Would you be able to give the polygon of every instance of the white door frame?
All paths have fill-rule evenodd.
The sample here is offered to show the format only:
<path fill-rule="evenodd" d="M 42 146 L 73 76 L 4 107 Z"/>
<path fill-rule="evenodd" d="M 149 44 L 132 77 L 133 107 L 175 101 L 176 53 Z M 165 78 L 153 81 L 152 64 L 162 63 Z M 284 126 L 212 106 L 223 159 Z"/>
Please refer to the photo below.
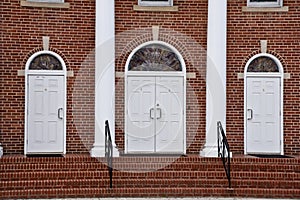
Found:
<path fill-rule="evenodd" d="M 247 78 L 252 77 L 257 77 L 264 78 L 262 77 L 270 78 L 274 77 L 275 78 L 280 78 L 280 141 L 280 147 L 281 145 L 280 155 L 284 155 L 284 144 L 283 123 L 283 92 L 284 84 L 283 86 L 284 80 L 284 73 L 283 66 L 278 58 L 271 54 L 265 53 L 260 53 L 250 58 L 246 64 L 244 74 L 244 154 L 247 154 Z M 279 69 L 279 72 L 275 73 L 257 72 L 247 72 L 249 66 L 251 62 L 257 58 L 262 56 L 271 58 L 277 65 Z"/>
<path fill-rule="evenodd" d="M 184 154 L 186 154 L 186 66 L 184 60 L 182 56 L 176 48 L 169 44 L 165 42 L 161 41 L 150 41 L 137 46 L 130 54 L 126 62 L 125 69 L 125 114 L 125 132 L 125 136 L 124 140 L 125 144 L 125 153 L 128 153 L 127 144 L 126 146 L 127 140 L 127 132 L 126 134 L 127 128 L 127 108 L 128 110 L 127 102 L 128 98 L 127 89 L 128 87 L 127 82 L 127 78 L 130 76 L 136 76 L 140 77 L 151 76 L 157 77 L 158 76 L 162 76 L 166 77 L 169 76 L 173 77 L 175 76 L 179 76 L 183 77 L 183 126 L 184 150 Z M 182 71 L 178 72 L 152 71 L 129 71 L 128 69 L 130 61 L 134 54 L 140 49 L 146 46 L 152 44 L 158 44 L 166 47 L 172 50 L 177 56 L 180 62 L 182 67 Z"/>
<path fill-rule="evenodd" d="M 28 113 L 29 97 L 28 80 L 30 75 L 43 76 L 41 75 L 56 76 L 54 75 L 60 76 L 64 76 L 64 98 L 63 107 L 64 105 L 63 114 L 63 120 L 64 126 L 63 130 L 64 138 L 64 143 L 63 152 L 60 152 L 60 154 L 65 154 L 66 152 L 66 101 L 66 97 L 67 89 L 66 82 L 67 72 L 66 65 L 64 61 L 61 57 L 61 56 L 54 52 L 46 50 L 45 50 L 34 53 L 27 61 L 25 67 L 25 126 L 24 147 L 24 154 L 27 155 L 28 153 L 27 143 L 28 139 Z M 59 60 L 62 66 L 62 70 L 30 70 L 29 67 L 32 61 L 38 56 L 42 55 L 45 54 L 49 54 L 53 56 Z"/>

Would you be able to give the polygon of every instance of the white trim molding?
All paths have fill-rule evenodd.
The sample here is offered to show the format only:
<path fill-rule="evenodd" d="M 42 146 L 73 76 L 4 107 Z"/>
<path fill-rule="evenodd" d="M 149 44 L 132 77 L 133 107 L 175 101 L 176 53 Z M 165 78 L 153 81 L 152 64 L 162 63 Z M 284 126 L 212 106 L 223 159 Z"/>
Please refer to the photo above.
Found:
<path fill-rule="evenodd" d="M 141 6 L 173 6 L 173 0 L 138 0 L 138 5 Z"/>
<path fill-rule="evenodd" d="M 247 0 L 247 6 L 250 7 L 282 7 L 283 5 L 283 0 L 273 0 L 273 2 L 268 1 L 264 1 L 262 0 L 258 2 L 257 0 Z"/>

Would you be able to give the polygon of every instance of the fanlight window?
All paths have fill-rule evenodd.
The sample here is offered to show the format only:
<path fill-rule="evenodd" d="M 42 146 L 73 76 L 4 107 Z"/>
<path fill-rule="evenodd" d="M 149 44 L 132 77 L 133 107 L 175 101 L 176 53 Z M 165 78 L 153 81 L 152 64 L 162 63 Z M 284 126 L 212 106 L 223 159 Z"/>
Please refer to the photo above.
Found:
<path fill-rule="evenodd" d="M 177 55 L 170 49 L 169 48 L 162 45 L 156 44 L 152 44 L 144 47 L 138 50 L 132 57 L 129 63 L 128 71 L 182 71 L 182 68 L 181 63 Z"/>
<path fill-rule="evenodd" d="M 271 58 L 266 56 L 262 56 L 255 59 L 250 63 L 248 67 L 247 72 L 279 72 L 279 68 L 275 61 Z"/>
<path fill-rule="evenodd" d="M 61 63 L 55 56 L 48 54 L 41 54 L 33 59 L 29 66 L 29 69 L 32 70 L 63 70 L 62 64 Z"/>

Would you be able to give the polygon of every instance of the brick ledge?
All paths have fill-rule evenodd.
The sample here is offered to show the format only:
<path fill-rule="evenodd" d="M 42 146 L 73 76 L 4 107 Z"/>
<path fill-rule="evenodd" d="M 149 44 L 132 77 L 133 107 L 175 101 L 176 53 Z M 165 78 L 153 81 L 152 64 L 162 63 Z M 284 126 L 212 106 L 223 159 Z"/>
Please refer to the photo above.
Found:
<path fill-rule="evenodd" d="M 53 3 L 37 2 L 30 2 L 25 0 L 21 0 L 20 3 L 21 6 L 24 7 L 32 7 L 53 8 L 70 8 L 70 4 L 68 3 Z"/>
<path fill-rule="evenodd" d="M 288 6 L 278 7 L 249 7 L 245 6 L 243 7 L 242 8 L 242 12 L 287 12 L 289 11 L 289 7 Z"/>
<path fill-rule="evenodd" d="M 134 11 L 144 11 L 165 12 L 177 12 L 178 10 L 178 6 L 144 6 L 134 5 L 133 8 Z"/>

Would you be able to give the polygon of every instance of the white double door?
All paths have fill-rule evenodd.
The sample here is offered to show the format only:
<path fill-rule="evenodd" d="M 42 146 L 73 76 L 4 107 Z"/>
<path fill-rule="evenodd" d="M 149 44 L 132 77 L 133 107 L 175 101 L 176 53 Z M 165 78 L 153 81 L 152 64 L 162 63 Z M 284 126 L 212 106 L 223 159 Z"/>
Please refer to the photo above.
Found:
<path fill-rule="evenodd" d="M 251 154 L 280 154 L 281 150 L 281 121 L 280 112 L 281 107 L 280 82 L 280 78 L 272 77 L 273 78 L 257 77 L 248 77 L 247 80 L 246 119 L 246 153 Z"/>
<path fill-rule="evenodd" d="M 64 129 L 65 124 L 64 119 L 64 103 L 65 99 L 64 82 L 64 76 L 48 76 L 30 75 L 28 78 L 28 91 L 27 124 L 27 146 L 26 153 L 30 154 L 41 153 L 64 153 L 65 136 Z"/>
<path fill-rule="evenodd" d="M 125 151 L 128 153 L 185 153 L 184 120 L 184 81 L 183 77 L 131 77 L 129 76 L 127 80 L 127 91 L 126 130 L 126 138 Z"/>

